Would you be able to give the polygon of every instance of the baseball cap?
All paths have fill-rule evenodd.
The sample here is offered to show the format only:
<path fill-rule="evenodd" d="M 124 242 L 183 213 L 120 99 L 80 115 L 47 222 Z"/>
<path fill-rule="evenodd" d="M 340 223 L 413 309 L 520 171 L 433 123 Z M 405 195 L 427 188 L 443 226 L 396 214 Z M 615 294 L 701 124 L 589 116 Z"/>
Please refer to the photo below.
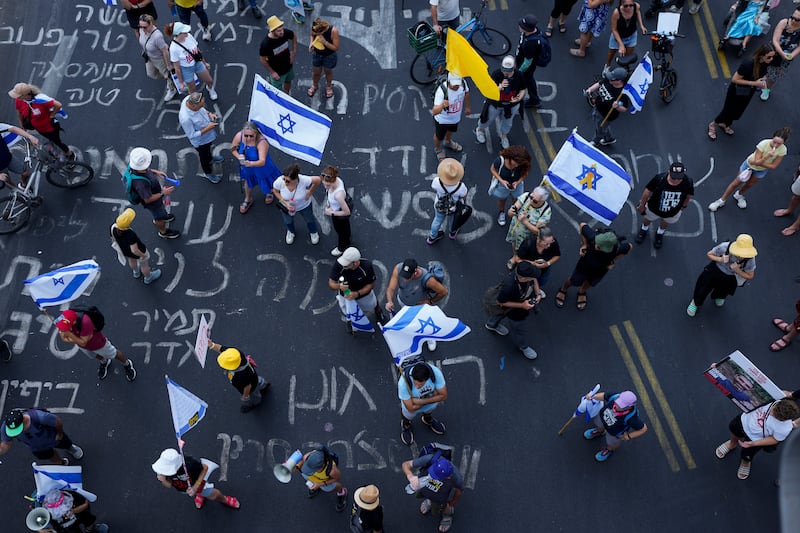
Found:
<path fill-rule="evenodd" d="M 527 32 L 531 32 L 535 30 L 538 24 L 538 20 L 536 16 L 532 14 L 527 14 L 519 20 L 518 24 L 521 29 Z"/>
<path fill-rule="evenodd" d="M 522 277 L 531 278 L 536 277 L 537 272 L 537 268 L 528 261 L 523 261 L 518 264 L 516 270 L 517 274 Z"/>
<path fill-rule="evenodd" d="M 340 265 L 345 267 L 361 259 L 361 255 L 359 250 L 354 247 L 348 247 L 337 260 Z"/>
<path fill-rule="evenodd" d="M 234 348 L 228 348 L 220 353 L 220 354 L 217 358 L 218 365 L 225 370 L 235 370 L 242 365 L 242 355 L 240 351 Z"/>
<path fill-rule="evenodd" d="M 501 70 L 505 72 L 510 72 L 514 70 L 516 65 L 516 62 L 514 57 L 510 55 L 506 55 L 503 59 L 501 63 Z"/>
<path fill-rule="evenodd" d="M 322 469 L 325 463 L 325 454 L 320 450 L 316 450 L 311 452 L 301 467 L 301 472 L 306 475 L 312 475 Z"/>
<path fill-rule="evenodd" d="M 56 328 L 61 331 L 69 331 L 73 326 L 77 320 L 77 315 L 73 310 L 67 309 L 62 312 L 57 318 L 55 322 Z"/>
<path fill-rule="evenodd" d="M 627 79 L 627 72 L 624 68 L 620 67 L 614 67 L 608 74 L 608 79 L 611 81 L 621 81 Z"/>
<path fill-rule="evenodd" d="M 129 162 L 132 170 L 143 171 L 148 169 L 152 160 L 152 155 L 150 151 L 143 147 L 136 147 L 131 150 L 129 157 Z"/>
<path fill-rule="evenodd" d="M 7 414 L 4 423 L 5 421 L 5 432 L 8 437 L 12 438 L 21 434 L 24 428 L 24 411 L 20 409 L 14 409 Z"/>
<path fill-rule="evenodd" d="M 637 398 L 635 394 L 631 391 L 623 391 L 617 398 L 613 403 L 620 409 L 626 409 L 636 404 L 637 402 Z"/>
<path fill-rule="evenodd" d="M 430 466 L 428 472 L 431 477 L 432 478 L 438 481 L 443 481 L 453 474 L 453 466 L 451 462 L 444 458 L 440 458 Z"/>
<path fill-rule="evenodd" d="M 418 264 L 416 260 L 412 258 L 407 258 L 409 259 L 405 259 L 399 271 L 399 275 L 403 278 L 407 280 L 412 278 L 416 271 Z"/>
<path fill-rule="evenodd" d="M 31 87 L 29 84 L 22 82 L 15 84 L 15 85 L 8 93 L 10 97 L 15 98 L 21 98 L 22 94 L 27 94 L 31 91 Z"/>
<path fill-rule="evenodd" d="M 455 86 L 459 86 L 463 83 L 461 82 L 463 81 L 461 77 L 451 73 L 448 73 L 448 77 L 447 78 L 448 84 Z"/>
<path fill-rule="evenodd" d="M 685 176 L 685 166 L 680 161 L 671 163 L 669 172 L 671 177 L 675 179 L 683 179 Z"/>
<path fill-rule="evenodd" d="M 618 242 L 618 239 L 616 235 L 613 231 L 608 231 L 608 232 L 599 234 L 595 238 L 595 243 L 597 247 L 600 251 L 605 253 L 609 253 L 613 251 L 614 247 Z"/>

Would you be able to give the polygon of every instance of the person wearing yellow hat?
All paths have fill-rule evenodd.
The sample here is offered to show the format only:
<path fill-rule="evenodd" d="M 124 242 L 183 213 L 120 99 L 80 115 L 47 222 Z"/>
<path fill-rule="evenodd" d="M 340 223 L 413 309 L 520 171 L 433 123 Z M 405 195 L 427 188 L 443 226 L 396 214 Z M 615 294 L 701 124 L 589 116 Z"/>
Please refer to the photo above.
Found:
<path fill-rule="evenodd" d="M 337 64 L 337 54 L 340 44 L 340 31 L 329 22 L 317 17 L 313 22 L 309 50 L 312 55 L 312 84 L 307 93 L 310 98 L 317 92 L 323 69 L 325 74 L 326 84 L 325 97 L 331 99 L 334 95 L 332 83 L 334 75 L 333 70 Z"/>
<path fill-rule="evenodd" d="M 218 365 L 224 370 L 231 384 L 241 394 L 241 404 L 240 411 L 245 414 L 262 401 L 262 394 L 272 385 L 257 373 L 257 366 L 253 358 L 236 348 L 221 345 L 209 339 L 209 348 L 220 353 L 217 359 Z"/>
<path fill-rule="evenodd" d="M 693 297 L 686 311 L 689 317 L 694 317 L 698 309 L 710 294 L 717 307 L 722 307 L 725 303 L 727 297 L 734 294 L 737 288 L 743 286 L 754 278 L 754 273 L 756 266 L 755 258 L 758 252 L 754 246 L 752 236 L 745 234 L 741 234 L 732 242 L 722 242 L 707 252 L 707 256 L 711 261 L 704 269 L 698 278 L 694 290 Z"/>
<path fill-rule="evenodd" d="M 297 37 L 293 31 L 285 28 L 282 20 L 274 15 L 267 19 L 268 33 L 262 41 L 259 50 L 260 61 L 269 74 L 268 82 L 272 85 L 290 95 L 291 83 L 295 76 L 293 66 L 297 50 Z"/>
<path fill-rule="evenodd" d="M 112 240 L 117 245 L 118 251 L 127 261 L 133 272 L 133 277 L 138 279 L 143 277 L 144 284 L 148 285 L 160 278 L 162 273 L 160 269 L 151 270 L 149 263 L 150 255 L 145 245 L 130 227 L 136 215 L 133 209 L 127 208 L 117 218 L 115 223 L 111 225 L 110 232 Z"/>
<path fill-rule="evenodd" d="M 364 533 L 383 533 L 383 508 L 380 502 L 378 489 L 374 484 L 358 488 L 354 493 L 353 500 L 353 507 L 351 513 L 351 529 L 354 531 L 360 531 Z"/>

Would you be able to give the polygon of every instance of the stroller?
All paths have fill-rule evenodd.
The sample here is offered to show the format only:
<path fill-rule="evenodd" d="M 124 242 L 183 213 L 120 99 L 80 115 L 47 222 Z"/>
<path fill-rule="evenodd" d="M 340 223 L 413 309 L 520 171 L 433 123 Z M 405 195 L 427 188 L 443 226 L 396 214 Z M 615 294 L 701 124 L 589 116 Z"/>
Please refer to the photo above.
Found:
<path fill-rule="evenodd" d="M 728 47 L 736 51 L 737 57 L 741 57 L 745 53 L 747 44 L 751 37 L 765 34 L 769 32 L 771 26 L 769 22 L 769 11 L 780 3 L 780 0 L 737 0 L 728 11 L 722 25 L 722 32 L 723 36 L 718 43 L 718 50 L 724 51 Z"/>

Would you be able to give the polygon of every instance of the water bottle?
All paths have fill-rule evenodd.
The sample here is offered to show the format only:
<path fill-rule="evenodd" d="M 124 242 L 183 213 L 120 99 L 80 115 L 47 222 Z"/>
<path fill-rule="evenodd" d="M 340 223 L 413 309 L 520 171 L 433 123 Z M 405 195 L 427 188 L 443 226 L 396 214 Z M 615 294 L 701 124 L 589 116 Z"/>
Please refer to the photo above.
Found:
<path fill-rule="evenodd" d="M 431 478 L 429 475 L 427 475 L 418 479 L 418 485 L 420 488 L 426 485 Z M 405 492 L 411 496 L 417 492 L 410 483 L 405 486 Z"/>
<path fill-rule="evenodd" d="M 339 282 L 341 285 L 345 285 L 345 287 L 342 292 L 343 292 L 343 296 L 347 297 L 347 296 L 351 294 L 352 291 L 347 287 L 344 276 L 340 276 L 339 278 Z"/>

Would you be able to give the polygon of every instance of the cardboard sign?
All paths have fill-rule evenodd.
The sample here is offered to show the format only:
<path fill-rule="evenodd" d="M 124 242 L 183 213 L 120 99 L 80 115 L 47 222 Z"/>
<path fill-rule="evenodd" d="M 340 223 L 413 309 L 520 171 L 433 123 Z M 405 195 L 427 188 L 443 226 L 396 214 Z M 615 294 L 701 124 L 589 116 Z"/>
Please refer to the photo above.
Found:
<path fill-rule="evenodd" d="M 204 315 L 201 315 L 200 324 L 198 328 L 197 338 L 196 339 L 194 352 L 203 369 L 205 366 L 206 358 L 209 345 L 209 327 Z"/>

